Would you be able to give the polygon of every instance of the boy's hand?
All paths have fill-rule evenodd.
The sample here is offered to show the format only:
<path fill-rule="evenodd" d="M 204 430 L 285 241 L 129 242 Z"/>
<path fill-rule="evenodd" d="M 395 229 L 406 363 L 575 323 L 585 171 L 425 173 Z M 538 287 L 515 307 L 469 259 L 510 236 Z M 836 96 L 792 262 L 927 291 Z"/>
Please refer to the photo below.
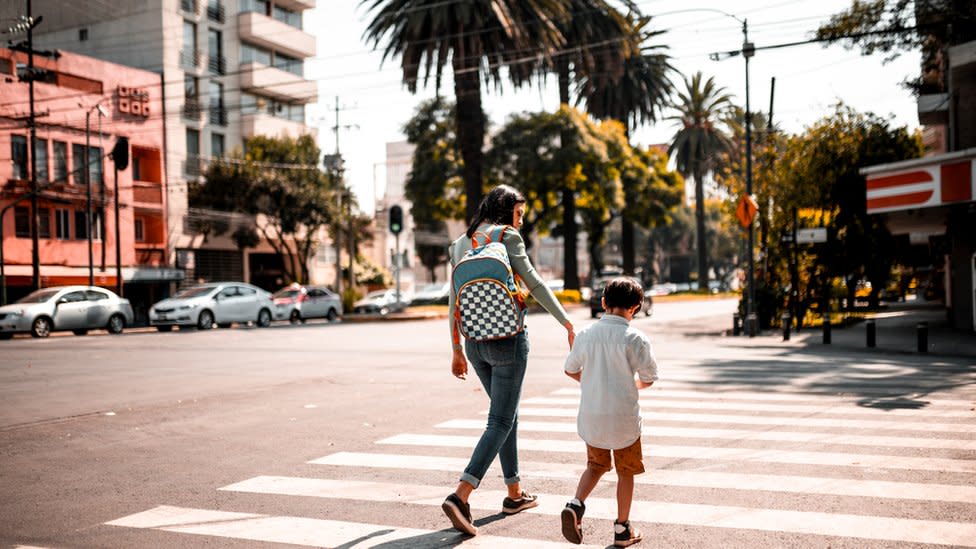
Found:
<path fill-rule="evenodd" d="M 572 350 L 575 338 L 575 334 L 573 326 L 570 322 L 568 322 L 564 325 L 568 332 L 568 342 L 570 350 Z"/>
<path fill-rule="evenodd" d="M 464 380 L 466 379 L 467 369 L 467 362 L 462 350 L 455 350 L 453 354 L 452 363 L 452 374 L 459 379 Z"/>

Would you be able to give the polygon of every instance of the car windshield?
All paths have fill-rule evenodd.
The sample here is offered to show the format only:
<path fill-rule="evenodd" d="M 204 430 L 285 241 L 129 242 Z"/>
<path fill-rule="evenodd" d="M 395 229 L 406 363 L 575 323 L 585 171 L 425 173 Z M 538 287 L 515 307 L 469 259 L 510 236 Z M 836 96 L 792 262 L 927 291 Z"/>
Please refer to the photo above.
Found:
<path fill-rule="evenodd" d="M 173 297 L 180 298 L 192 298 L 207 295 L 218 288 L 214 286 L 197 286 L 180 291 Z"/>
<path fill-rule="evenodd" d="M 388 292 L 388 290 L 378 290 L 380 291 L 369 292 L 371 293 L 367 294 L 366 299 L 374 299 L 381 298 L 386 296 Z"/>
<path fill-rule="evenodd" d="M 284 289 L 286 290 L 281 290 L 275 293 L 273 297 L 278 298 L 293 298 L 299 296 L 301 293 L 301 291 L 297 289 Z"/>
<path fill-rule="evenodd" d="M 22 304 L 39 303 L 46 302 L 56 295 L 61 290 L 55 289 L 44 289 L 33 292 L 16 302 Z"/>

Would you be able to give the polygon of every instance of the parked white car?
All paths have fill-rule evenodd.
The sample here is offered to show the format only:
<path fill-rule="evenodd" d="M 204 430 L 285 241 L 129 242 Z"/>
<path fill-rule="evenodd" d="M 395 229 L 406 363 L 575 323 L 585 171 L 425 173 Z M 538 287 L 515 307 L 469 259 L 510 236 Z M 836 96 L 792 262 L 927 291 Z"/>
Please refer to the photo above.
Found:
<path fill-rule="evenodd" d="M 302 323 L 311 318 L 324 318 L 332 322 L 342 315 L 343 310 L 340 296 L 327 288 L 319 286 L 305 286 L 298 284 L 293 284 L 280 290 L 271 296 L 275 307 L 273 316 L 277 320 L 288 320 L 293 324 Z"/>
<path fill-rule="evenodd" d="M 195 327 L 202 330 L 209 329 L 215 324 L 220 327 L 229 327 L 233 322 L 242 323 L 254 322 L 258 327 L 266 327 L 270 325 L 274 308 L 270 293 L 249 284 L 238 282 L 221 282 L 204 284 L 184 289 L 172 297 L 161 301 L 152 306 L 149 311 L 150 324 L 163 332 L 171 331 L 173 326 Z"/>
<path fill-rule="evenodd" d="M 0 339 L 9 339 L 16 333 L 28 333 L 37 338 L 47 337 L 53 331 L 71 330 L 77 335 L 85 335 L 90 329 L 105 329 L 113 334 L 119 334 L 133 322 L 133 311 L 129 301 L 106 289 L 90 286 L 62 286 L 39 289 L 10 305 L 0 307 Z"/>
<path fill-rule="evenodd" d="M 396 291 L 393 289 L 386 290 L 379 290 L 368 293 L 365 297 L 355 302 L 353 308 L 353 313 L 376 314 L 386 315 L 391 312 L 395 312 L 403 310 L 411 300 L 411 296 L 405 293 L 401 292 L 399 303 L 396 298 Z"/>

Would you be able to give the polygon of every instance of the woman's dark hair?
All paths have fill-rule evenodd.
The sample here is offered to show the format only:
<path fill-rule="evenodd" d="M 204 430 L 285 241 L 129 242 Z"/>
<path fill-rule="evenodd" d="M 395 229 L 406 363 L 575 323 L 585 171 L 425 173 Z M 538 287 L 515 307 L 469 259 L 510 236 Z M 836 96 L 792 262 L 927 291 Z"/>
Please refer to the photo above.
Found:
<path fill-rule="evenodd" d="M 610 281 L 606 286 L 604 290 L 603 297 L 607 309 L 618 308 L 629 309 L 635 306 L 641 306 L 644 300 L 642 287 L 640 283 L 633 279 L 628 277 L 618 277 Z"/>
<path fill-rule="evenodd" d="M 474 218 L 466 233 L 468 237 L 472 238 L 479 225 L 487 221 L 492 223 L 504 225 L 511 225 L 513 220 L 515 206 L 520 203 L 525 203 L 526 199 L 519 191 L 509 185 L 499 185 L 494 188 L 484 197 Z"/>

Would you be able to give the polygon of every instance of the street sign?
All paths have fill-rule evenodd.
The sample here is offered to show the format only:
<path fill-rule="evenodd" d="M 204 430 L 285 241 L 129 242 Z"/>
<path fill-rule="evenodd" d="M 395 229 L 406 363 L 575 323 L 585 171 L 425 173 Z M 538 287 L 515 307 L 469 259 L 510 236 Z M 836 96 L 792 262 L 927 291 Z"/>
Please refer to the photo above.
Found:
<path fill-rule="evenodd" d="M 758 208 L 756 201 L 751 196 L 743 195 L 740 199 L 736 211 L 736 215 L 743 228 L 748 228 L 752 223 L 756 215 Z"/>
<path fill-rule="evenodd" d="M 807 229 L 797 229 L 797 243 L 801 244 L 804 243 L 822 243 L 827 241 L 827 233 L 826 228 L 811 228 Z"/>

